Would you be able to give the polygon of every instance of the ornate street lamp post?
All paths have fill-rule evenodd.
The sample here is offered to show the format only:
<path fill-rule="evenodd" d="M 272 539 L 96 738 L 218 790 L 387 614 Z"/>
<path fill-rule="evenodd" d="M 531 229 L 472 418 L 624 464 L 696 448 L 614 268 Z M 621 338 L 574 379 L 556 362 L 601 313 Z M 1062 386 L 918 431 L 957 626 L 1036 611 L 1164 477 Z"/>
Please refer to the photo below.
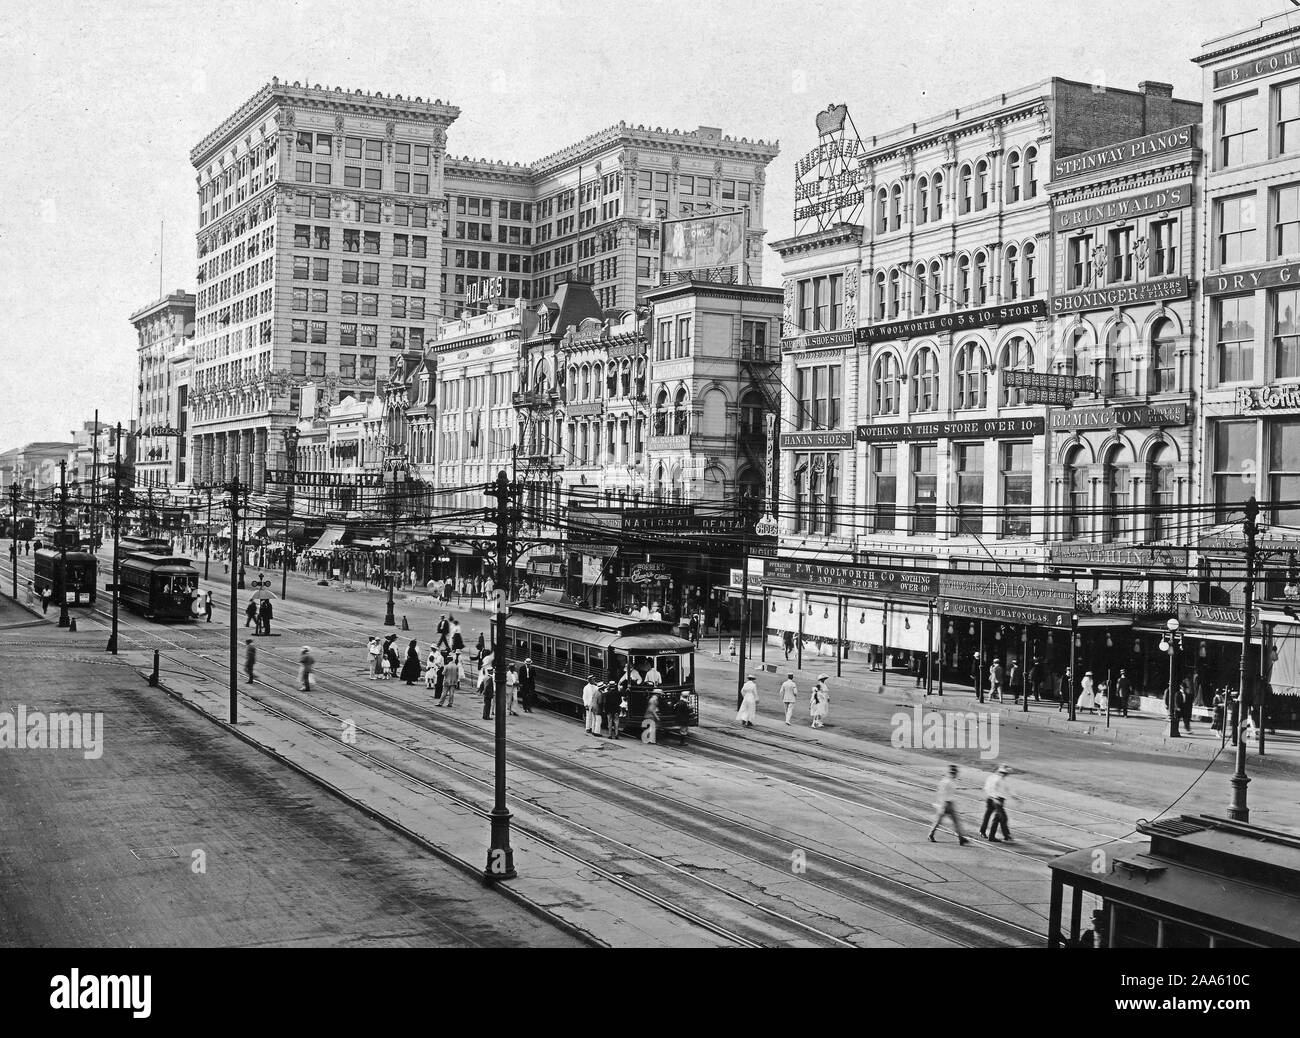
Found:
<path fill-rule="evenodd" d="M 1169 657 L 1169 672 L 1168 703 L 1170 718 L 1169 738 L 1180 738 L 1178 699 L 1175 683 L 1175 661 L 1177 652 L 1182 646 L 1183 637 L 1179 630 L 1180 624 L 1176 618 L 1170 618 L 1167 622 L 1168 635 L 1162 637 L 1159 646 L 1160 650 L 1167 653 Z"/>

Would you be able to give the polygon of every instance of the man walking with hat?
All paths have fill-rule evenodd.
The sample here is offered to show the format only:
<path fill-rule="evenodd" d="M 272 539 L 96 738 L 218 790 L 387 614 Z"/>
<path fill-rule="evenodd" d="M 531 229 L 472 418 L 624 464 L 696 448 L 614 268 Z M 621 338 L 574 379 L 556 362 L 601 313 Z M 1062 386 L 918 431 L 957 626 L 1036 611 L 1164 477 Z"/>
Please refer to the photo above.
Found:
<path fill-rule="evenodd" d="M 997 832 L 1000 824 L 1005 842 L 1013 842 L 1010 836 L 1005 808 L 1005 802 L 1007 798 L 1006 777 L 1010 771 L 1007 765 L 1003 764 L 986 779 L 984 787 L 986 802 L 986 809 L 979 833 L 991 842 L 998 842 Z M 992 819 L 992 830 L 988 828 Z"/>

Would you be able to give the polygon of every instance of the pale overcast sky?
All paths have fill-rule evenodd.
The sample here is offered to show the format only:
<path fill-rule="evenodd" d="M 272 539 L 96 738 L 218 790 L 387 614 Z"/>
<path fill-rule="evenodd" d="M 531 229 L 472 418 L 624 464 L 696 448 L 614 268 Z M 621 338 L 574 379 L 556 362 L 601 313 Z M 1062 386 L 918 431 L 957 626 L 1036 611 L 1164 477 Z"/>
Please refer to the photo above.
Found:
<path fill-rule="evenodd" d="M 769 242 L 792 233 L 793 162 L 816 143 L 814 114 L 833 102 L 846 102 L 863 137 L 1055 75 L 1133 89 L 1141 79 L 1173 82 L 1177 95 L 1199 100 L 1199 70 L 1189 60 L 1204 42 L 1289 8 L 1286 0 L 1014 0 L 1007 2 L 657 0 L 649 4 L 584 0 L 444 2 L 291 3 L 278 0 L 226 0 L 218 4 L 47 1 L 8 6 L 0 38 L 0 81 L 6 119 L 0 182 L 0 451 L 33 440 L 63 438 L 100 408 L 102 419 L 128 421 L 135 360 L 129 313 L 159 297 L 159 224 L 164 220 L 162 288 L 193 290 L 197 212 L 189 149 L 271 77 L 444 99 L 463 111 L 449 133 L 449 153 L 527 162 L 619 120 L 685 130 L 713 124 L 731 135 L 780 141 L 781 153 L 769 168 L 765 215 Z M 765 281 L 778 283 L 778 257 L 767 252 Z"/>

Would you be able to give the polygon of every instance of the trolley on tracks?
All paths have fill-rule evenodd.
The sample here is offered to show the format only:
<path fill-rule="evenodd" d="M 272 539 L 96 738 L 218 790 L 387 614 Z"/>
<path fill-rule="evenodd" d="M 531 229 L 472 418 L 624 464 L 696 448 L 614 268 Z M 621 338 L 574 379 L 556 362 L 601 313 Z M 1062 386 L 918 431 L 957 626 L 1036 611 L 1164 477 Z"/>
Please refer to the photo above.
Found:
<path fill-rule="evenodd" d="M 66 595 L 67 605 L 95 605 L 98 564 L 96 557 L 88 552 L 69 550 L 65 553 L 57 549 L 43 547 L 34 552 L 34 589 L 41 598 L 49 597 L 56 603 L 62 601 Z"/>
<path fill-rule="evenodd" d="M 532 660 L 538 696 L 582 709 L 582 690 L 590 674 L 599 682 L 617 682 L 628 705 L 622 724 L 639 728 L 651 694 L 659 694 L 659 729 L 674 732 L 684 739 L 688 729 L 699 725 L 699 700 L 695 685 L 694 646 L 690 641 L 671 634 L 671 623 L 578 608 L 556 601 L 512 602 L 507 620 L 507 662 L 518 668 L 526 658 Z M 650 684 L 655 673 L 659 684 Z"/>
<path fill-rule="evenodd" d="M 173 552 L 173 542 L 169 539 L 140 536 L 124 536 L 119 539 L 119 553 L 128 554 L 142 553 L 165 556 L 171 556 Z"/>
<path fill-rule="evenodd" d="M 119 601 L 127 607 L 152 620 L 194 620 L 199 578 L 198 571 L 187 558 L 140 552 L 121 558 L 117 579 Z"/>

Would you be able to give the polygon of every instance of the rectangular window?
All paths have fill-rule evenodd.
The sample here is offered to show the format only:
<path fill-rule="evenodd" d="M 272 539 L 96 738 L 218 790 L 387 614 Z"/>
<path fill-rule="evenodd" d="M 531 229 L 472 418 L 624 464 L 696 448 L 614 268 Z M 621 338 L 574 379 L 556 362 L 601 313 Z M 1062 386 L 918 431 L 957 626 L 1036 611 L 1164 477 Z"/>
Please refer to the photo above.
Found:
<path fill-rule="evenodd" d="M 1287 289 L 1270 292 L 1273 323 L 1271 338 L 1274 350 L 1274 378 L 1300 378 L 1300 289 Z"/>
<path fill-rule="evenodd" d="M 415 258 L 425 258 L 427 251 L 427 238 L 424 236 L 411 236 L 411 250 L 410 255 Z"/>
<path fill-rule="evenodd" d="M 343 234 L 343 250 L 348 253 L 360 253 L 360 231 L 353 229 L 344 229 Z"/>
<path fill-rule="evenodd" d="M 1002 519 L 1001 537 L 1028 537 L 1030 533 L 1030 514 L 1032 494 L 1032 442 L 1002 442 L 1000 446 L 1001 460 L 1000 470 Z"/>
<path fill-rule="evenodd" d="M 1300 80 L 1277 86 L 1273 93 L 1275 132 L 1275 147 L 1277 155 L 1293 154 L 1300 150 Z"/>
<path fill-rule="evenodd" d="M 310 248 L 311 240 L 311 225 L 295 225 L 294 232 L 294 244 L 295 248 Z"/>
<path fill-rule="evenodd" d="M 291 341 L 297 343 L 307 343 L 307 322 L 304 320 L 295 320 L 291 322 Z"/>
<path fill-rule="evenodd" d="M 321 378 L 325 376 L 326 372 L 326 354 L 322 352 L 312 352 L 310 355 L 310 366 L 309 373 L 311 377 Z"/>
<path fill-rule="evenodd" d="M 872 448 L 872 487 L 874 507 L 874 532 L 892 531 L 896 529 L 897 489 L 897 448 L 893 446 L 877 446 Z"/>
<path fill-rule="evenodd" d="M 366 139 L 365 144 L 365 152 L 364 156 L 367 161 L 382 161 L 382 141 L 374 139 Z"/>
<path fill-rule="evenodd" d="M 841 389 L 842 372 L 839 364 L 796 368 L 796 394 L 798 401 L 798 413 L 796 417 L 796 427 L 800 429 L 831 430 L 838 428 L 842 411 Z"/>
<path fill-rule="evenodd" d="M 315 166 L 315 183 L 321 185 L 327 185 L 331 183 L 331 166 L 327 163 L 317 163 Z"/>
<path fill-rule="evenodd" d="M 676 343 L 677 349 L 676 356 L 680 358 L 689 357 L 691 353 L 691 335 L 692 321 L 690 317 L 678 317 L 677 322 L 677 332 Z"/>
<path fill-rule="evenodd" d="M 376 262 L 363 262 L 361 265 L 361 271 L 362 275 L 361 280 L 362 284 L 379 285 L 379 264 Z"/>
<path fill-rule="evenodd" d="M 346 379 L 354 379 L 356 376 L 356 354 L 339 354 L 339 377 Z"/>
<path fill-rule="evenodd" d="M 1093 239 L 1091 235 L 1082 235 L 1070 239 L 1068 245 L 1070 277 L 1069 287 L 1073 289 L 1089 285 L 1092 280 L 1092 261 Z"/>
<path fill-rule="evenodd" d="M 296 136 L 296 150 L 301 153 L 311 154 L 313 150 L 313 134 L 310 132 L 298 132 Z"/>
<path fill-rule="evenodd" d="M 313 290 L 311 293 L 311 308 L 313 312 L 323 313 L 328 311 L 328 292 L 325 290 Z"/>
<path fill-rule="evenodd" d="M 365 316 L 377 316 L 378 310 L 378 294 L 366 293 L 361 295 L 361 314 Z"/>
<path fill-rule="evenodd" d="M 330 261 L 326 258 L 313 258 L 312 263 L 312 280 L 325 281 L 329 280 L 329 269 Z"/>
<path fill-rule="evenodd" d="M 984 464 L 984 443 L 955 444 L 953 448 L 957 485 L 956 522 L 956 533 L 981 535 L 983 530 Z"/>
<path fill-rule="evenodd" d="M 1178 237 L 1178 221 L 1174 220 L 1154 221 L 1150 224 L 1150 266 L 1149 275 L 1153 278 L 1172 276 L 1177 273 L 1178 265 L 1177 253 Z"/>
<path fill-rule="evenodd" d="M 408 236 L 405 234 L 393 234 L 393 257 L 404 257 L 408 255 Z"/>
<path fill-rule="evenodd" d="M 316 344 L 325 344 L 327 340 L 327 323 L 322 321 L 311 321 L 311 343 Z"/>
<path fill-rule="evenodd" d="M 1213 478 L 1216 513 L 1214 522 L 1221 523 L 1237 520 L 1247 500 L 1256 494 L 1255 477 L 1256 422 L 1251 421 L 1218 421 L 1214 427 L 1214 459 Z"/>
<path fill-rule="evenodd" d="M 377 344 L 377 326 L 362 324 L 359 329 L 360 338 L 359 345 L 366 348 L 374 348 Z"/>
<path fill-rule="evenodd" d="M 1256 127 L 1250 124 L 1249 107 L 1255 98 L 1255 94 L 1217 103 L 1215 116 L 1217 141 L 1216 152 L 1216 168 L 1226 168 L 1244 163 L 1253 157 L 1253 143 Z"/>
<path fill-rule="evenodd" d="M 358 283 L 360 263 L 357 261 L 344 260 L 342 263 L 342 282 L 347 283 L 354 284 Z"/>
<path fill-rule="evenodd" d="M 380 250 L 380 232 L 365 231 L 363 236 L 362 251 L 365 254 L 379 255 Z"/>
<path fill-rule="evenodd" d="M 1256 258 L 1254 235 L 1256 224 L 1256 207 L 1254 193 L 1216 201 L 1215 206 L 1218 235 L 1217 262 L 1221 265 L 1235 264 L 1252 261 Z"/>
<path fill-rule="evenodd" d="M 313 228 L 313 242 L 316 249 L 328 250 L 330 247 L 330 227 L 325 227 L 317 226 Z"/>
<path fill-rule="evenodd" d="M 362 185 L 362 174 L 361 167 L 351 166 L 344 166 L 344 186 L 351 188 L 360 188 Z"/>
<path fill-rule="evenodd" d="M 1278 258 L 1300 254 L 1300 184 L 1293 184 L 1273 189 L 1273 257 Z"/>
<path fill-rule="evenodd" d="M 295 181 L 301 183 L 311 183 L 312 179 L 312 172 L 313 164 L 309 161 L 298 161 L 295 166 Z"/>
<path fill-rule="evenodd" d="M 360 372 L 359 376 L 360 380 L 367 382 L 374 382 L 376 375 L 376 356 L 360 356 Z"/>
<path fill-rule="evenodd" d="M 409 193 L 410 185 L 410 173 L 399 171 L 394 175 L 394 191 L 401 193 Z"/>
<path fill-rule="evenodd" d="M 1281 526 L 1300 526 L 1300 419 L 1273 419 L 1266 426 L 1269 443 L 1269 499 L 1276 504 L 1271 510 L 1271 523 Z"/>
<path fill-rule="evenodd" d="M 406 297 L 394 295 L 391 299 L 391 310 L 390 315 L 392 318 L 405 319 L 406 315 Z"/>
<path fill-rule="evenodd" d="M 1133 231 L 1132 226 L 1109 231 L 1109 278 L 1110 282 L 1119 282 L 1132 280 L 1134 275 L 1133 264 Z"/>
<path fill-rule="evenodd" d="M 362 158 L 362 142 L 360 138 L 354 137 L 347 137 L 345 140 L 345 157 L 352 158 Z"/>
<path fill-rule="evenodd" d="M 379 201 L 367 201 L 362 204 L 362 222 L 371 223 L 380 223 L 381 207 Z"/>
<path fill-rule="evenodd" d="M 409 287 L 422 290 L 426 288 L 426 267 L 411 267 L 409 270 Z"/>
<path fill-rule="evenodd" d="M 306 377 L 307 371 L 307 352 L 294 350 L 291 354 L 290 374 L 294 376 Z M 303 341 L 305 341 L 305 332 L 304 337 Z"/>
<path fill-rule="evenodd" d="M 1220 298 L 1216 304 L 1217 316 L 1216 341 L 1219 383 L 1245 382 L 1253 379 L 1255 301 L 1253 293 L 1239 296 Z"/>
<path fill-rule="evenodd" d="M 912 533 L 934 533 L 936 529 L 937 499 L 937 488 L 936 463 L 937 447 L 933 444 L 919 444 L 911 447 L 913 512 Z"/>
<path fill-rule="evenodd" d="M 394 264 L 392 268 L 392 283 L 393 287 L 406 287 L 407 283 L 407 272 L 408 268 L 404 265 Z"/>
<path fill-rule="evenodd" d="M 357 344 L 357 325 L 354 323 L 343 323 L 340 327 L 340 345 L 347 347 L 355 347 Z"/>
<path fill-rule="evenodd" d="M 650 257 L 638 257 L 637 264 L 637 274 L 638 278 L 649 278 L 651 273 L 651 261 Z"/>
<path fill-rule="evenodd" d="M 309 295 L 307 289 L 294 287 L 292 291 L 292 298 L 291 309 L 294 311 L 305 312 L 308 308 L 308 303 Z"/>

